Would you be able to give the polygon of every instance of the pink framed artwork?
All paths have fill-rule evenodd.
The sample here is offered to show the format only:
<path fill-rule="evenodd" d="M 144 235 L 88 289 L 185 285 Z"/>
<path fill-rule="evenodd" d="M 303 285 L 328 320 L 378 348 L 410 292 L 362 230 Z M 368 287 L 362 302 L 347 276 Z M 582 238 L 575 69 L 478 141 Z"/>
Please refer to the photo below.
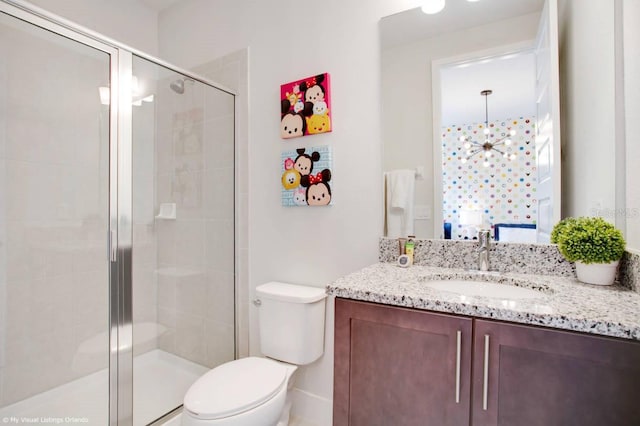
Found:
<path fill-rule="evenodd" d="M 331 111 L 330 78 L 329 73 L 325 73 L 281 85 L 281 120 L 280 133 L 282 138 L 286 139 L 329 132 L 332 128 L 331 121 Z"/>

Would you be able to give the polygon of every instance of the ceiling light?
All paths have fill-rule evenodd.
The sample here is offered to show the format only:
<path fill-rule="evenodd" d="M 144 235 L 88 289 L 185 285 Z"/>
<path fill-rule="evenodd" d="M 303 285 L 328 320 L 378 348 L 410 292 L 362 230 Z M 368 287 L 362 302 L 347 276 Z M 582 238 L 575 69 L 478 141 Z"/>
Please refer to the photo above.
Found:
<path fill-rule="evenodd" d="M 426 14 L 435 14 L 441 11 L 445 6 L 445 0 L 423 0 L 421 10 Z"/>
<path fill-rule="evenodd" d="M 143 101 L 146 102 L 154 102 L 154 95 L 152 94 L 142 98 L 139 97 L 140 93 L 140 88 L 138 79 L 136 76 L 132 76 L 131 82 L 131 86 L 132 98 L 136 97 L 132 101 L 132 105 L 137 106 L 141 106 Z M 100 101 L 102 105 L 110 105 L 110 87 L 103 86 L 99 88 Z"/>
<path fill-rule="evenodd" d="M 471 136 L 463 136 L 459 138 L 460 142 L 464 142 L 463 146 L 466 151 L 466 157 L 461 156 L 461 162 L 465 163 L 477 154 L 483 153 L 484 157 L 483 166 L 486 167 L 490 166 L 489 160 L 493 155 L 494 150 L 507 160 L 515 160 L 516 154 L 501 150 L 502 146 L 507 147 L 511 146 L 513 142 L 510 138 L 516 134 L 516 131 L 512 129 L 507 133 L 507 135 L 492 142 L 490 138 L 490 134 L 488 118 L 488 96 L 492 94 L 492 90 L 483 90 L 480 94 L 485 97 L 485 125 L 483 131 L 484 138 L 482 143 L 472 139 Z"/>

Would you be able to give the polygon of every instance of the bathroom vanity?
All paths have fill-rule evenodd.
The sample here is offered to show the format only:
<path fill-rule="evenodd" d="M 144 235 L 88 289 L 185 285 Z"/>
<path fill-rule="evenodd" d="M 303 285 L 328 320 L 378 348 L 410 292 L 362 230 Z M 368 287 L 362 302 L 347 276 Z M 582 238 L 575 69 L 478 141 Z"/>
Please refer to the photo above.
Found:
<path fill-rule="evenodd" d="M 420 266 L 403 269 L 387 263 L 379 263 L 340 279 L 328 286 L 328 293 L 335 296 L 334 425 L 580 425 L 640 425 L 640 320 L 638 316 L 640 294 L 620 287 L 599 288 L 582 284 L 569 277 L 513 274 L 475 274 L 461 270 Z M 427 284 L 436 280 L 463 281 L 473 279 L 511 287 L 527 287 L 541 296 L 505 299 L 495 295 L 469 295 L 435 288 Z"/>

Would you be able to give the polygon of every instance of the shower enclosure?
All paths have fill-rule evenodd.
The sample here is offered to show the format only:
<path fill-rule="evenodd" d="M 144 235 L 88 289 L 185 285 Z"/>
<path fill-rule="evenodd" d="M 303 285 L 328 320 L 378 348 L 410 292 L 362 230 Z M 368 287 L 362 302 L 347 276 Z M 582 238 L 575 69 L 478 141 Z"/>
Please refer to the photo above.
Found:
<path fill-rule="evenodd" d="M 1 0 L 0 5 L 0 251 L 0 417 L 4 423 L 81 423 L 95 425 L 146 425 L 178 407 L 189 385 L 210 368 L 235 358 L 234 171 L 234 95 L 206 79 L 177 68 L 15 1 Z"/>

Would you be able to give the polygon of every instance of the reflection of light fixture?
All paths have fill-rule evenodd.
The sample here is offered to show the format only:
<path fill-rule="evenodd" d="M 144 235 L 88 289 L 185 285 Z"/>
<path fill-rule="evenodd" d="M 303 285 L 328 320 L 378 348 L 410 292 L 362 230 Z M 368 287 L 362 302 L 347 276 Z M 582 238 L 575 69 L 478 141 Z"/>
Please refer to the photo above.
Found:
<path fill-rule="evenodd" d="M 464 142 L 465 155 L 460 157 L 462 163 L 465 163 L 477 154 L 482 153 L 484 157 L 483 166 L 486 167 L 490 166 L 489 159 L 494 156 L 493 151 L 497 152 L 504 158 L 508 160 L 512 160 L 516 158 L 515 154 L 500 150 L 495 147 L 504 145 L 506 147 L 512 144 L 510 137 L 516 134 L 515 130 L 510 130 L 506 136 L 491 142 L 490 137 L 490 133 L 488 119 L 488 95 L 492 94 L 492 90 L 483 90 L 480 94 L 485 97 L 485 127 L 483 133 L 485 139 L 482 143 L 472 140 L 471 136 L 462 136 L 459 138 L 460 142 Z"/>
<path fill-rule="evenodd" d="M 422 0 L 422 8 L 421 6 L 422 11 L 426 14 L 435 14 L 441 11 L 445 6 L 445 0 Z"/>
<path fill-rule="evenodd" d="M 139 83 L 137 76 L 132 76 L 131 84 L 132 100 L 132 105 L 137 106 L 141 106 L 143 101 L 146 102 L 154 102 L 154 95 L 152 94 L 145 97 L 140 97 L 141 93 Z M 99 87 L 100 101 L 102 105 L 110 105 L 110 87 L 101 86 Z"/>

